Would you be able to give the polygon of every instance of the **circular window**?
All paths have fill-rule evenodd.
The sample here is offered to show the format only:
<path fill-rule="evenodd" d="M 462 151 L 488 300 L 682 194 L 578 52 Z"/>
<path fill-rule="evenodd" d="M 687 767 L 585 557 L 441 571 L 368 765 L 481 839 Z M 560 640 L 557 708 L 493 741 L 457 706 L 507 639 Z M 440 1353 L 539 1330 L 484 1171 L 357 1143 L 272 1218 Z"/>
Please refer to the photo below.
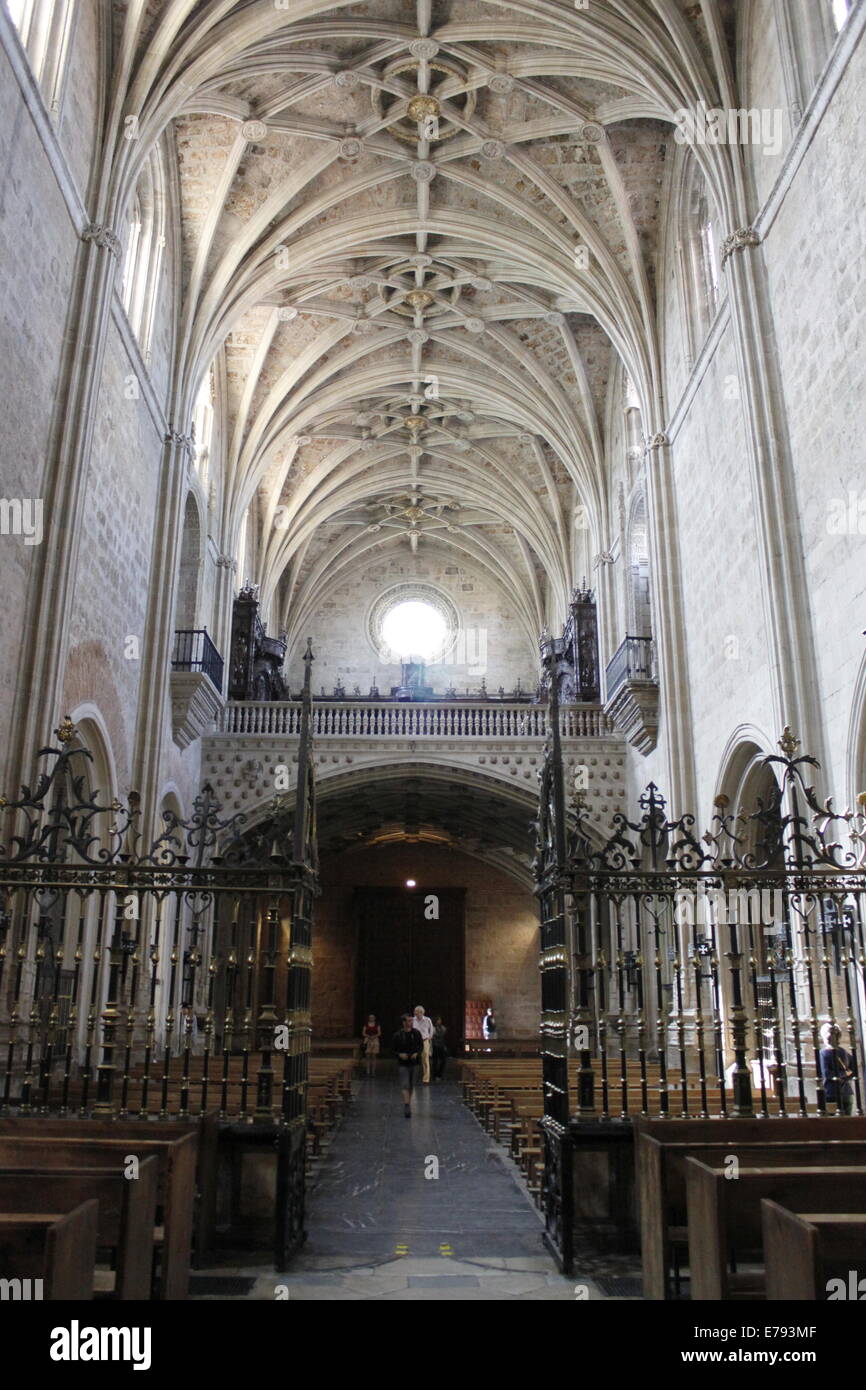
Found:
<path fill-rule="evenodd" d="M 433 664 L 441 662 L 454 645 L 459 625 L 459 616 L 454 605 L 447 596 L 427 585 L 399 585 L 380 596 L 373 605 L 368 616 L 368 636 L 381 661 L 386 664 L 398 664 L 411 661 Z"/>

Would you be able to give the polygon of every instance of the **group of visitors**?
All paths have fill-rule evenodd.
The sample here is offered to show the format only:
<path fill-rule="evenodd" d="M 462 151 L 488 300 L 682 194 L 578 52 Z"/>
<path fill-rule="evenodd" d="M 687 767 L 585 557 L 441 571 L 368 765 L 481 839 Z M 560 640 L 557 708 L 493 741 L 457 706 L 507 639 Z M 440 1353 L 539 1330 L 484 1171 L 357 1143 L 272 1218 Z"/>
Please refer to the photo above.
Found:
<path fill-rule="evenodd" d="M 411 1115 L 411 1099 L 415 1081 L 416 1067 L 421 1066 L 423 1085 L 444 1078 L 447 1055 L 446 1036 L 447 1030 L 441 1015 L 431 1020 L 422 1005 L 417 1005 L 413 1014 L 403 1014 L 400 1028 L 393 1036 L 391 1046 L 398 1063 L 398 1073 L 406 1117 Z M 363 1030 L 362 1040 L 364 1045 L 367 1075 L 373 1077 L 381 1047 L 382 1030 L 375 1015 L 370 1014 Z"/>

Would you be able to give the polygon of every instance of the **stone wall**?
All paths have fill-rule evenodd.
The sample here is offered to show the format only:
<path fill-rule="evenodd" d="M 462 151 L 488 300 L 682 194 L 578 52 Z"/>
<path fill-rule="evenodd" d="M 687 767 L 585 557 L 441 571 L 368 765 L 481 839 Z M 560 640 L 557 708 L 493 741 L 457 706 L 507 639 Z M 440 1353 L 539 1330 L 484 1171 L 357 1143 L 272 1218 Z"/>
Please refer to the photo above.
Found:
<path fill-rule="evenodd" d="M 766 238 L 764 250 L 782 381 L 783 402 L 795 470 L 796 495 L 817 652 L 821 699 L 832 771 L 826 790 L 835 792 L 841 805 L 848 796 L 846 759 L 855 683 L 863 662 L 864 596 L 866 588 L 866 494 L 859 408 L 866 395 L 866 364 L 863 347 L 866 283 L 863 250 L 866 239 L 866 209 L 860 190 L 866 177 L 866 158 L 860 135 L 866 102 L 866 48 L 860 44 L 820 125 Z M 854 792 L 866 787 L 866 766 L 860 765 Z"/>
<path fill-rule="evenodd" d="M 408 547 L 367 566 L 354 581 L 334 586 L 308 624 L 316 655 L 315 680 L 329 695 L 339 680 L 350 695 L 356 682 L 365 696 L 375 680 L 383 696 L 400 683 L 400 666 L 382 662 L 367 636 L 366 617 L 371 605 L 385 590 L 403 583 L 425 581 L 449 596 L 457 608 L 465 638 L 444 663 L 428 667 L 427 680 L 437 693 L 444 693 L 452 683 L 460 694 L 478 689 L 483 676 L 488 690 L 494 694 L 501 685 L 510 693 L 519 679 L 524 690 L 534 691 L 537 680 L 537 653 L 506 600 L 490 580 L 451 553 L 422 541 L 422 550 L 414 557 Z M 302 645 L 287 659 L 293 690 L 303 684 Z"/>
<path fill-rule="evenodd" d="M 69 315 L 75 260 L 80 245 L 70 211 L 43 150 L 43 145 L 5 53 L 0 47 L 0 166 L 3 170 L 0 197 L 0 389 L 4 421 L 0 445 L 0 497 L 42 503 L 42 546 L 48 546 L 64 519 L 50 514 L 45 486 L 45 470 L 54 419 L 54 403 L 70 326 Z M 11 736 L 11 724 L 23 644 L 36 639 L 28 614 L 29 590 L 38 546 L 27 544 L 23 534 L 0 535 L 3 602 L 0 606 L 0 759 L 5 759 Z"/>

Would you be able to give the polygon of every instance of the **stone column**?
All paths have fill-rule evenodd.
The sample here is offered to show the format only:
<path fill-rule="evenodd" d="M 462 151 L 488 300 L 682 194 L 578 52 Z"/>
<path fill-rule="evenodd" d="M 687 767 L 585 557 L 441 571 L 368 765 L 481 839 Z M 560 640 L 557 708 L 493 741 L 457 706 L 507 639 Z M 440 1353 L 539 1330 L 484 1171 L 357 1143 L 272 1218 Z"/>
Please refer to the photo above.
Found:
<path fill-rule="evenodd" d="M 724 240 L 721 263 L 728 277 L 732 327 L 739 369 L 753 493 L 756 541 L 763 582 L 761 596 L 768 636 L 772 695 L 777 727 L 797 727 L 809 751 L 826 766 L 822 720 L 816 698 L 819 685 L 786 426 L 767 303 L 765 273 L 758 250 L 761 236 L 753 227 L 738 228 Z"/>
<path fill-rule="evenodd" d="M 135 783 L 141 795 L 143 812 L 141 828 L 145 844 L 153 838 L 159 813 L 160 770 L 166 732 L 165 728 L 167 703 L 164 694 L 170 675 L 178 569 L 186 498 L 189 484 L 188 465 L 193 446 L 190 436 L 171 428 L 165 436 L 156 511 L 158 521 L 154 535 L 139 688 L 133 768 Z"/>
<path fill-rule="evenodd" d="M 27 619 L 34 640 L 22 646 L 22 668 L 12 725 L 20 734 L 9 754 L 8 785 L 15 787 L 28 778 L 39 748 L 51 742 L 51 730 L 63 713 L 60 703 L 69 642 L 69 623 L 82 529 L 83 512 L 115 279 L 122 256 L 122 243 L 110 226 L 93 223 L 84 228 L 68 318 L 77 328 L 58 387 L 54 413 L 54 447 L 45 478 L 46 537 L 34 560 L 34 585 Z"/>
<path fill-rule="evenodd" d="M 681 599 L 681 576 L 670 440 L 666 433 L 656 432 L 646 442 L 646 485 L 653 607 L 653 632 L 657 656 L 660 706 L 663 712 L 662 725 L 667 756 L 667 779 L 670 801 L 668 812 L 673 820 L 694 809 L 696 798 L 693 741 L 687 658 Z"/>

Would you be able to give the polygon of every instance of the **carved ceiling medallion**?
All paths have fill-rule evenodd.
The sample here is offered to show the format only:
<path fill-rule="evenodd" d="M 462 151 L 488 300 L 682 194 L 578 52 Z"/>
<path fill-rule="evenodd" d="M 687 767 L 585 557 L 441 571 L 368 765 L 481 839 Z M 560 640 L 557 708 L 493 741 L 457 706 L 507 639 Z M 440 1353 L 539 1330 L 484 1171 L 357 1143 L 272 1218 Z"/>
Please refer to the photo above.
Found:
<path fill-rule="evenodd" d="M 440 143 L 460 133 L 462 127 L 447 119 L 441 119 L 441 102 L 435 91 L 426 93 L 420 92 L 410 99 L 404 114 L 397 116 L 389 126 L 389 133 L 403 142 L 415 145 L 419 138 L 419 123 L 427 120 L 438 121 L 438 129 L 429 139 L 429 143 Z M 464 84 L 467 75 L 458 64 L 438 59 L 424 63 L 428 72 L 442 74 L 444 80 L 438 84 L 440 90 L 444 84 Z M 416 58 L 407 58 L 388 65 L 383 74 L 384 83 L 407 74 L 418 74 L 422 64 Z M 391 111 L 402 105 L 403 98 L 394 98 L 386 108 L 386 95 L 381 87 L 371 87 L 371 102 L 376 115 L 387 120 Z M 468 120 L 475 110 L 477 95 L 473 89 L 462 93 L 455 93 L 453 102 L 462 103 L 463 114 Z"/>

